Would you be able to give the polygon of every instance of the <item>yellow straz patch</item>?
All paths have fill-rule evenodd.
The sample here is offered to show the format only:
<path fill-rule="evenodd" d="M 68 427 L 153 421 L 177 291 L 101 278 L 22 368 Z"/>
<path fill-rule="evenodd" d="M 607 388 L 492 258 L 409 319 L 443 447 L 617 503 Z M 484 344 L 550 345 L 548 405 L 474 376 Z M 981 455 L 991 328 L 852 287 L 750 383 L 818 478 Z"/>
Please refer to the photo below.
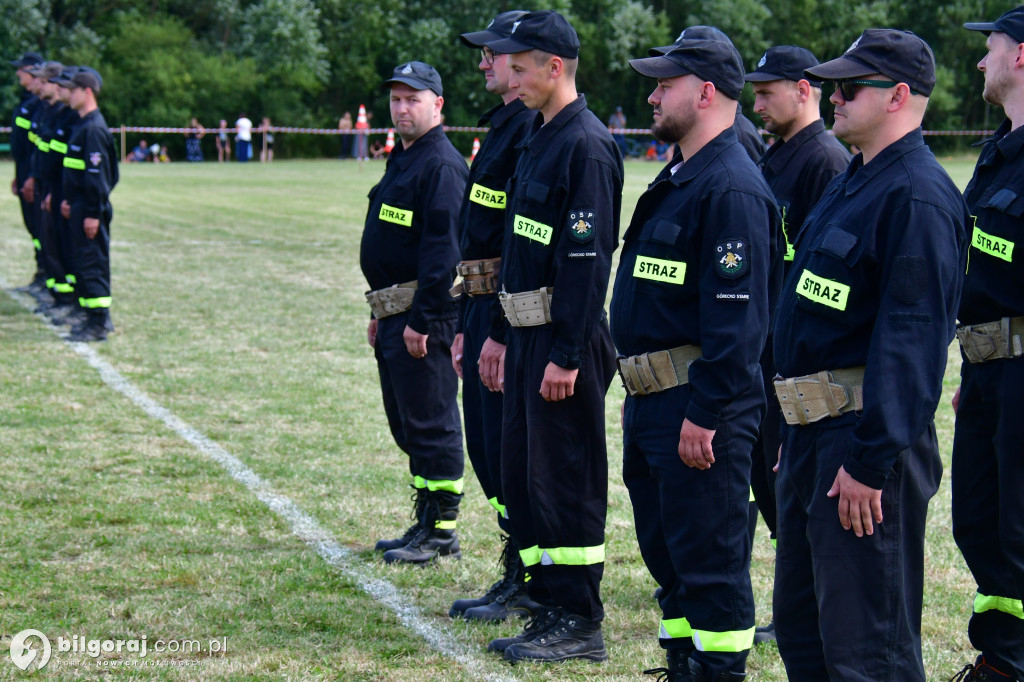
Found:
<path fill-rule="evenodd" d="M 549 245 L 551 241 L 553 230 L 551 226 L 536 222 L 517 213 L 514 217 L 514 233 L 519 236 L 527 238 L 545 245 Z"/>
<path fill-rule="evenodd" d="M 386 204 L 382 204 L 379 214 L 379 219 L 388 222 L 401 225 L 408 227 L 412 227 L 413 215 L 413 211 L 393 207 Z"/>
<path fill-rule="evenodd" d="M 634 277 L 664 282 L 679 285 L 684 283 L 686 268 L 686 262 L 659 259 L 642 256 L 637 256 L 633 271 Z"/>
<path fill-rule="evenodd" d="M 825 279 L 814 274 L 805 268 L 797 283 L 796 293 L 812 301 L 840 311 L 845 311 L 850 290 L 848 285 Z"/>
<path fill-rule="evenodd" d="M 1012 254 L 1014 246 L 1014 242 L 990 235 L 984 232 L 975 225 L 972 237 L 972 246 L 985 253 L 1008 262 L 1012 262 Z"/>
<path fill-rule="evenodd" d="M 476 183 L 471 186 L 470 201 L 486 207 L 502 210 L 506 207 L 506 194 L 502 191 L 493 190 Z"/>

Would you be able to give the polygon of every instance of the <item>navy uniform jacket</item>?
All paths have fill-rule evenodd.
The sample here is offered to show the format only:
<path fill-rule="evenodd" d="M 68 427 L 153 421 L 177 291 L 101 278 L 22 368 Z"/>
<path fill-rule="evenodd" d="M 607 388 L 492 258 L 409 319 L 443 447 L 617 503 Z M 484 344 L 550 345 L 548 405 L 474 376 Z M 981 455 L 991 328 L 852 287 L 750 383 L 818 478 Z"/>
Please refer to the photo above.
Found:
<path fill-rule="evenodd" d="M 865 366 L 864 410 L 800 428 L 828 428 L 838 421 L 853 425 L 851 454 L 842 466 L 855 480 L 880 490 L 899 453 L 914 443 L 932 421 L 940 396 L 948 346 L 953 336 L 966 254 L 967 208 L 956 187 L 925 144 L 919 128 L 890 145 L 864 166 L 862 154 L 855 157 L 846 172 L 835 178 L 808 217 L 796 244 L 796 255 L 784 285 L 774 331 L 775 357 L 778 374 L 788 378 L 836 369 Z"/>
<path fill-rule="evenodd" d="M 783 243 L 778 212 L 767 184 L 730 128 L 716 136 L 673 174 L 669 171 L 683 159 L 677 154 L 641 196 L 624 239 L 611 306 L 611 331 L 618 352 L 628 356 L 686 345 L 701 345 L 703 355 L 689 367 L 691 394 L 686 417 L 702 428 L 716 429 L 723 409 L 734 399 L 761 384 L 759 361 L 769 327 L 770 305 L 777 298 L 780 287 Z"/>
<path fill-rule="evenodd" d="M 566 369 L 576 369 L 593 331 L 602 319 L 613 252 L 618 242 L 623 172 L 621 155 L 606 126 L 587 108 L 585 97 L 580 95 L 546 124 L 539 114 L 534 120 L 529 138 L 519 145 L 521 152 L 514 175 L 508 186 L 507 232 L 503 250 L 502 275 L 504 290 L 511 294 L 554 286 L 551 312 L 553 345 L 548 357 L 551 362 Z"/>
<path fill-rule="evenodd" d="M 537 112 L 528 109 L 518 98 L 507 104 L 500 104 L 489 111 L 480 119 L 479 126 L 490 125 L 490 129 L 471 166 L 460 213 L 460 252 L 463 260 L 471 260 L 497 258 L 501 256 L 505 224 L 506 186 L 515 169 L 517 154 L 515 147 L 527 134 Z M 494 326 L 503 328 L 500 306 L 496 306 Z M 469 297 L 463 295 L 462 302 L 463 311 Z"/>
<path fill-rule="evenodd" d="M 50 134 L 47 140 L 48 148 L 48 153 L 42 156 L 41 176 L 45 184 L 53 194 L 55 198 L 62 198 L 61 184 L 63 171 L 63 160 L 68 150 L 68 142 L 74 127 L 80 119 L 78 113 L 69 106 L 61 106 L 57 111 L 53 119 Z M 59 205 L 53 207 L 54 212 L 59 210 Z"/>
<path fill-rule="evenodd" d="M 30 176 L 32 154 L 36 146 L 29 138 L 32 120 L 41 101 L 38 97 L 26 91 L 21 100 L 14 110 L 10 140 L 12 156 L 15 163 L 15 171 L 17 182 L 19 186 Z"/>
<path fill-rule="evenodd" d="M 975 324 L 1024 315 L 1024 127 L 1010 132 L 1010 121 L 1006 120 L 985 146 L 979 158 L 974 175 L 964 195 L 972 214 L 976 216 L 959 314 L 960 323 Z"/>
<path fill-rule="evenodd" d="M 431 322 L 445 317 L 452 318 L 457 314 L 456 304 L 450 295 L 455 265 L 459 262 L 458 239 L 459 206 L 468 173 L 466 161 L 446 137 L 443 127 L 439 125 L 426 132 L 407 150 L 400 141 L 390 155 L 383 178 L 369 193 L 369 206 L 361 243 L 360 265 L 371 291 L 418 279 L 418 286 L 407 323 L 410 328 L 421 334 L 429 334 Z"/>
<path fill-rule="evenodd" d="M 850 153 L 835 137 L 827 132 L 822 120 L 818 119 L 795 134 L 787 142 L 780 139 L 770 146 L 760 160 L 759 165 L 782 213 L 784 234 L 787 242 L 786 261 L 793 261 L 793 247 L 808 214 L 824 192 L 832 178 L 846 170 L 851 158 Z"/>
<path fill-rule="evenodd" d="M 38 127 L 35 131 L 37 135 L 36 152 L 33 156 L 31 175 L 42 183 L 37 191 L 48 190 L 51 184 L 49 179 L 53 177 L 53 160 L 56 156 L 50 152 L 50 144 L 58 125 L 58 120 L 65 115 L 68 108 L 63 102 L 58 101 L 51 103 L 44 101 L 40 107 L 41 113 L 38 122 Z"/>
<path fill-rule="evenodd" d="M 68 143 L 68 152 L 63 161 L 64 167 L 62 181 L 64 196 L 71 206 L 80 206 L 84 209 L 83 218 L 110 219 L 109 195 L 119 180 L 118 157 L 112 136 L 100 111 L 96 109 L 84 116 L 74 128 Z"/>

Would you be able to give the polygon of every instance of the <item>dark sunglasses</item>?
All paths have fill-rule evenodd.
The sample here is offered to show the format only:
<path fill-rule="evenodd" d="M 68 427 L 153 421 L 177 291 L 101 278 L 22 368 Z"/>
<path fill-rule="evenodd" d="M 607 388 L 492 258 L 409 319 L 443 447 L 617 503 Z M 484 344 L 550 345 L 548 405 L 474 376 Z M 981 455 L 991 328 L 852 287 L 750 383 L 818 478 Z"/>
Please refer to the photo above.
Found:
<path fill-rule="evenodd" d="M 489 48 L 485 46 L 481 48 L 480 52 L 483 60 L 489 65 L 493 65 L 495 57 L 495 53 Z"/>
<path fill-rule="evenodd" d="M 886 80 L 841 79 L 835 81 L 835 88 L 847 102 L 854 100 L 856 93 L 860 87 L 870 87 L 884 89 L 895 87 L 900 83 L 896 81 Z M 910 89 L 911 94 L 919 94 L 916 90 Z"/>

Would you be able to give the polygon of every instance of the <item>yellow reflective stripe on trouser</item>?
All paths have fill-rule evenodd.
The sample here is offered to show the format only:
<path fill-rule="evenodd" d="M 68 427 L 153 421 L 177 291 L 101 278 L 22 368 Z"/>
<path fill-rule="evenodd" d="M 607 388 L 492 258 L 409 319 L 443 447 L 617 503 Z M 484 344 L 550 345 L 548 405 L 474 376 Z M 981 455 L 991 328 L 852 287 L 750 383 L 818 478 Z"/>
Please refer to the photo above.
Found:
<path fill-rule="evenodd" d="M 76 284 L 77 282 L 75 275 L 71 274 L 67 274 L 66 277 L 66 281 L 70 284 Z"/>
<path fill-rule="evenodd" d="M 90 309 L 105 308 L 110 308 L 112 299 L 109 297 L 85 298 L 79 297 L 79 303 L 81 307 Z"/>
<path fill-rule="evenodd" d="M 35 250 L 41 250 L 41 244 L 39 240 L 37 239 L 32 239 Z"/>
<path fill-rule="evenodd" d="M 756 500 L 753 488 L 751 487 L 750 486 L 749 493 L 749 497 L 748 502 L 755 502 Z"/>
<path fill-rule="evenodd" d="M 438 519 L 436 520 L 434 525 L 436 529 L 452 530 L 456 529 L 457 522 L 454 520 L 447 521 Z"/>
<path fill-rule="evenodd" d="M 1024 620 L 1024 601 L 1006 597 L 990 596 L 979 593 L 975 596 L 974 607 L 974 612 L 979 613 L 994 610 L 1006 613 L 1020 619 Z"/>
<path fill-rule="evenodd" d="M 693 634 L 693 630 L 689 622 L 686 618 L 677 618 L 675 619 L 664 619 L 660 621 L 659 635 L 659 639 L 670 639 L 691 638 Z"/>
<path fill-rule="evenodd" d="M 735 631 L 716 632 L 694 629 L 693 634 L 693 641 L 697 650 L 702 651 L 733 652 L 740 652 L 751 649 L 756 628 L 752 627 L 747 630 Z"/>
<path fill-rule="evenodd" d="M 59 293 L 74 293 L 74 288 L 71 284 L 65 283 L 55 283 L 53 289 Z"/>
<path fill-rule="evenodd" d="M 508 517 L 507 513 L 506 506 L 499 503 L 496 497 L 491 497 L 488 501 L 493 508 L 504 518 L 507 519 Z"/>
<path fill-rule="evenodd" d="M 46 286 L 49 290 L 54 288 L 56 283 L 56 279 L 52 277 L 51 278 L 47 278 L 45 281 Z"/>
<path fill-rule="evenodd" d="M 440 491 L 449 492 L 455 494 L 462 494 L 464 486 L 464 477 L 457 480 L 429 480 L 419 476 L 414 476 L 413 485 L 416 489 L 426 489 L 433 492 Z"/>
<path fill-rule="evenodd" d="M 591 565 L 604 562 L 605 558 L 605 546 L 603 545 L 588 547 L 571 547 L 543 548 L 536 546 L 520 550 L 520 555 L 525 566 L 539 565 Z"/>
<path fill-rule="evenodd" d="M 63 166 L 70 169 L 81 170 L 85 169 L 86 165 L 84 160 L 70 157 L 65 157 L 63 160 Z"/>
<path fill-rule="evenodd" d="M 31 122 L 30 120 L 20 116 L 15 118 L 15 122 L 16 126 L 25 129 L 31 129 Z"/>

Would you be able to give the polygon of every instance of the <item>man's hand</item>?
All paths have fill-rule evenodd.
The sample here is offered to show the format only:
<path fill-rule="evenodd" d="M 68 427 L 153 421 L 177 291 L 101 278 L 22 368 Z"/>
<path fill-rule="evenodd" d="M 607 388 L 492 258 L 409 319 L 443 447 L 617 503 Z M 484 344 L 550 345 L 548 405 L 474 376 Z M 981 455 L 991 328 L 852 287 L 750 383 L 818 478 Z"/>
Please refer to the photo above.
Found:
<path fill-rule="evenodd" d="M 70 205 L 67 200 L 62 200 L 60 208 L 62 216 L 66 219 L 70 219 Z"/>
<path fill-rule="evenodd" d="M 52 194 L 48 193 L 43 200 L 41 206 L 43 210 L 47 212 L 51 212 L 51 204 Z"/>
<path fill-rule="evenodd" d="M 35 195 L 34 193 L 35 187 L 34 178 L 30 177 L 23 184 L 21 188 L 21 194 L 25 201 L 29 203 L 33 203 Z"/>
<path fill-rule="evenodd" d="M 407 350 L 412 357 L 417 358 L 424 358 L 427 354 L 427 343 L 428 335 L 418 333 L 407 325 L 403 332 L 403 337 Z"/>
<path fill-rule="evenodd" d="M 956 414 L 959 406 L 961 391 L 961 386 L 958 386 L 952 399 L 951 403 L 954 414 Z"/>
<path fill-rule="evenodd" d="M 715 460 L 712 447 L 712 441 L 715 434 L 715 430 L 706 429 L 698 426 L 685 418 L 680 431 L 680 438 L 678 448 L 678 453 L 683 462 L 688 466 L 704 470 L 709 469 Z"/>
<path fill-rule="evenodd" d="M 559 401 L 572 396 L 574 392 L 574 385 L 579 369 L 568 370 L 549 361 L 546 367 L 539 394 L 547 401 Z"/>
<path fill-rule="evenodd" d="M 451 348 L 451 356 L 453 368 L 459 378 L 463 380 L 462 364 L 464 337 L 464 333 L 457 333 L 454 338 Z"/>
<path fill-rule="evenodd" d="M 829 498 L 839 495 L 838 511 L 840 523 L 845 530 L 853 530 L 857 537 L 873 534 L 873 523 L 879 523 L 883 521 L 881 502 L 882 491 L 867 486 L 857 481 L 844 470 L 841 466 L 832 487 L 827 494 Z"/>
<path fill-rule="evenodd" d="M 777 457 L 777 461 L 773 468 L 773 472 L 778 473 L 781 461 L 782 445 L 781 442 L 778 449 Z"/>
<path fill-rule="evenodd" d="M 480 379 L 484 386 L 493 392 L 504 392 L 504 363 L 506 346 L 488 337 L 483 344 L 478 362 L 478 368 Z"/>
<path fill-rule="evenodd" d="M 99 228 L 99 219 L 95 218 L 84 218 L 83 227 L 85 234 L 88 239 L 94 239 L 98 232 Z"/>
<path fill-rule="evenodd" d="M 378 320 L 375 318 L 371 318 L 368 325 L 367 332 L 367 340 L 370 347 L 375 348 L 378 326 Z"/>

